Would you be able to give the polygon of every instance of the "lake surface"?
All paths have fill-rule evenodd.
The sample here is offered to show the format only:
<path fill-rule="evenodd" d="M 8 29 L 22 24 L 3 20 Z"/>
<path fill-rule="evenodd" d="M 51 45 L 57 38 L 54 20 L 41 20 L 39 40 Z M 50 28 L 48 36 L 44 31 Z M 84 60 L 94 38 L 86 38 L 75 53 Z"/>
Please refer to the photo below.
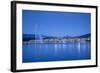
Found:
<path fill-rule="evenodd" d="M 91 50 L 90 43 L 88 42 L 80 42 L 82 43 L 78 42 L 73 42 L 69 43 L 45 43 L 31 44 L 23 44 L 23 48 L 22 55 L 23 56 L 22 59 L 23 63 L 36 62 L 40 62 L 55 61 L 64 61 L 71 60 L 69 61 L 74 60 L 84 60 L 91 59 Z"/>

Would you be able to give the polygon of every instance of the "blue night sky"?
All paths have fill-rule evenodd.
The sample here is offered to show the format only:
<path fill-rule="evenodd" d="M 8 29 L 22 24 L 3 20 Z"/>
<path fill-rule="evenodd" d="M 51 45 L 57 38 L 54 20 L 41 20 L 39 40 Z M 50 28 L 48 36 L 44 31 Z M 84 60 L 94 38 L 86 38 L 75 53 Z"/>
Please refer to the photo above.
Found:
<path fill-rule="evenodd" d="M 91 23 L 90 24 L 91 20 L 90 21 L 91 17 L 91 14 L 89 13 L 84 13 L 68 12 L 60 12 L 48 11 L 44 11 L 28 10 L 23 10 L 23 17 L 22 15 L 23 23 L 23 33 L 26 34 L 39 34 L 43 35 L 50 36 L 62 37 L 67 35 L 68 36 L 76 36 L 83 35 L 89 33 L 91 33 L 91 31 L 90 27 Z"/>

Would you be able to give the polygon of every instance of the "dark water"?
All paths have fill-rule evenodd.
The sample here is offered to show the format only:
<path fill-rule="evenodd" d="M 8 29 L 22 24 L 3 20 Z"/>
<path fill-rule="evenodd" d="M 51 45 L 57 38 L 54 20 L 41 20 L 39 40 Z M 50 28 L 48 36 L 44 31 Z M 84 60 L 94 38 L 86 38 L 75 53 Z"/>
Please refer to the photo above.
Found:
<path fill-rule="evenodd" d="M 85 42 L 81 43 L 77 42 L 78 43 L 57 43 L 55 44 L 51 43 L 47 44 L 49 43 L 45 44 L 44 43 L 40 44 L 23 44 L 23 52 L 22 50 L 23 54 L 22 52 L 23 56 L 23 63 L 32 62 L 40 62 L 55 61 L 63 61 L 67 60 L 65 61 L 70 60 L 84 60 L 89 59 L 91 58 L 91 54 L 90 50 L 91 51 L 90 47 L 90 43 L 89 42 Z"/>

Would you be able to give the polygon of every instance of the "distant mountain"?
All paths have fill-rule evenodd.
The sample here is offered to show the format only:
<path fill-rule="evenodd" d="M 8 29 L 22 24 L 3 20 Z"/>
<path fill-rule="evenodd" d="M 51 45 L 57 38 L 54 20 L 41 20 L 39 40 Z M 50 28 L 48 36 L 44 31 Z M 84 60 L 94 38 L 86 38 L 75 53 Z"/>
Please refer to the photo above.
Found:
<path fill-rule="evenodd" d="M 84 38 L 91 37 L 91 34 L 89 33 L 87 34 L 86 34 L 78 36 L 65 36 L 62 38 L 68 38 L 66 39 L 71 38 Z"/>
<path fill-rule="evenodd" d="M 54 39 L 59 37 L 47 36 L 46 36 L 42 39 Z"/>
<path fill-rule="evenodd" d="M 76 36 L 79 38 L 84 38 L 91 37 L 91 36 L 90 32 L 89 34 L 82 35 L 80 36 Z"/>
<path fill-rule="evenodd" d="M 61 37 L 64 38 L 74 38 L 71 36 L 63 36 L 65 37 Z"/>
<path fill-rule="evenodd" d="M 37 34 L 36 35 L 34 34 L 23 34 L 23 41 L 27 41 L 32 40 L 40 39 L 40 37 L 43 39 L 52 39 L 63 38 L 61 39 L 66 38 L 66 39 L 71 38 L 87 38 L 91 36 L 90 32 L 89 34 L 86 34 L 78 36 L 73 36 L 75 37 L 70 36 L 58 37 L 49 36 L 41 35 L 41 36 Z"/>
<path fill-rule="evenodd" d="M 41 35 L 35 34 L 37 35 L 33 34 L 23 34 L 23 41 L 27 41 L 31 40 L 40 39 L 40 37 L 43 39 L 47 39 L 54 38 L 58 38 L 56 37 L 49 36 Z"/>
<path fill-rule="evenodd" d="M 35 36 L 36 35 L 28 34 L 23 34 L 23 41 L 28 41 L 32 39 L 36 39 Z"/>

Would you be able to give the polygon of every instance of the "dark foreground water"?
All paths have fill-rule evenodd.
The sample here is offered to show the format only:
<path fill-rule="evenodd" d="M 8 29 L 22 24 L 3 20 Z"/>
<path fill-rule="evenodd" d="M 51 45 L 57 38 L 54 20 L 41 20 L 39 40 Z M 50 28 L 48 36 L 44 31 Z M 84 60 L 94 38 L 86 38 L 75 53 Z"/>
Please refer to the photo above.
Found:
<path fill-rule="evenodd" d="M 59 43 L 53 44 L 55 43 L 39 44 L 23 44 L 23 49 L 22 53 L 23 55 L 22 59 L 23 63 L 34 62 L 40 62 L 55 61 L 63 61 L 67 60 L 65 61 L 70 60 L 84 60 L 89 59 L 91 58 L 91 54 L 90 43 L 88 42 L 81 43 L 77 42 L 78 43 Z"/>

